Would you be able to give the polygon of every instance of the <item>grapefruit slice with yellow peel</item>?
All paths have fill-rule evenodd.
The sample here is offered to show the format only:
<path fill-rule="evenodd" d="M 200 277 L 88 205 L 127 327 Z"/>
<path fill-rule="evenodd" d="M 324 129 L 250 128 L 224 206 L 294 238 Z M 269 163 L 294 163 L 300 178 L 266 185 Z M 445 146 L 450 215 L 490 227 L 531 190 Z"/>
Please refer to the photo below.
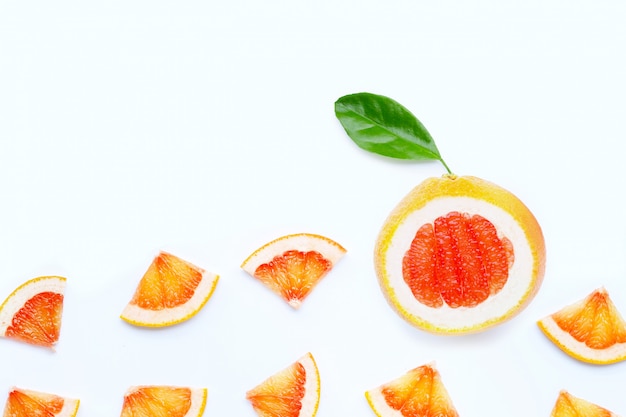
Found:
<path fill-rule="evenodd" d="M 72 417 L 76 416 L 79 406 L 80 401 L 77 399 L 63 397 L 53 394 L 18 388 L 13 387 L 9 392 L 4 411 L 4 417 Z"/>
<path fill-rule="evenodd" d="M 211 273 L 176 256 L 162 251 L 154 259 L 140 281 L 132 298 L 123 311 L 120 317 L 129 323 L 134 325 L 148 327 L 164 327 L 182 322 L 197 314 L 212 296 L 219 279 L 217 274 Z"/>
<path fill-rule="evenodd" d="M 324 236 L 307 233 L 300 233 L 281 237 L 266 244 L 255 251 L 242 263 L 241 268 L 282 298 L 292 307 L 297 309 L 318 283 L 333 267 L 336 263 L 347 251 L 336 242 Z"/>
<path fill-rule="evenodd" d="M 441 334 L 460 334 L 480 331 L 510 319 L 526 307 L 536 294 L 544 278 L 546 253 L 543 232 L 531 211 L 512 193 L 492 183 L 475 177 L 447 174 L 441 177 L 427 179 L 412 190 L 394 209 L 384 223 L 375 246 L 375 267 L 381 288 L 387 300 L 400 316 L 418 328 Z"/>
<path fill-rule="evenodd" d="M 320 378 L 316 363 L 311 353 L 308 353 L 294 363 L 273 375 L 246 393 L 246 397 L 250 402 L 253 408 L 260 417 L 312 417 L 316 415 L 320 398 Z"/>
<path fill-rule="evenodd" d="M 428 417 L 432 416 L 443 417 L 459 417 L 457 412 L 434 364 L 426 364 L 411 370 L 405 374 L 372 390 L 366 391 L 365 396 L 371 408 L 378 417 Z"/>
<path fill-rule="evenodd" d="M 559 394 L 554 407 L 551 413 L 551 417 L 620 417 L 604 408 L 583 399 L 574 396 L 563 389 Z"/>
<path fill-rule="evenodd" d="M 51 348 L 58 342 L 61 328 L 64 294 L 66 283 L 66 278 L 57 276 L 44 276 L 29 280 L 22 284 L 9 295 L 0 307 L 0 334 L 5 337 L 40 346 Z"/>
<path fill-rule="evenodd" d="M 152 417 L 156 416 L 179 417 L 198 417 L 203 415 L 207 399 L 207 388 L 201 388 L 180 387 L 172 386 L 135 386 L 128 389 L 124 396 L 121 417 Z"/>
<path fill-rule="evenodd" d="M 538 325 L 545 335 L 563 351 L 573 357 L 581 361 L 596 364 L 609 364 L 626 360 L 626 323 L 610 298 L 608 292 L 603 288 L 598 288 L 583 299 L 565 307 L 558 311 L 538 321 Z"/>

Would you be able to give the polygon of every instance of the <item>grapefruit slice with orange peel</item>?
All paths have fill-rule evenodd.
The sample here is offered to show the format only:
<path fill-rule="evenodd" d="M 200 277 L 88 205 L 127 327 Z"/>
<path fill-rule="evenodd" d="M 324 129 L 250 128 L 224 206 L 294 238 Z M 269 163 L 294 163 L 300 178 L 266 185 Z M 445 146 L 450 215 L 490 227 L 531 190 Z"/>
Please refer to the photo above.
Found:
<path fill-rule="evenodd" d="M 173 325 L 189 319 L 199 312 L 212 296 L 219 279 L 218 275 L 207 271 L 167 252 L 160 252 L 154 259 L 140 281 L 132 298 L 123 310 L 120 317 L 127 322 L 136 326 L 153 327 L 161 327 Z"/>
<path fill-rule="evenodd" d="M 242 263 L 241 268 L 249 274 L 257 279 L 288 303 L 292 307 L 297 309 L 320 281 L 333 267 L 346 251 L 341 245 L 331 239 L 320 235 L 308 233 L 300 233 L 283 236 L 268 243 L 256 250 Z"/>
<path fill-rule="evenodd" d="M 246 393 L 246 397 L 250 402 L 256 413 L 261 417 L 314 417 L 317 413 L 320 397 L 320 377 L 316 363 L 311 353 L 307 353 L 295 362 L 282 370 L 274 374 Z"/>
<path fill-rule="evenodd" d="M 426 417 L 430 416 L 447 417 L 458 417 L 458 414 L 435 366 L 431 363 L 423 365 L 411 370 L 399 377 L 376 388 L 366 391 L 365 396 L 371 408 L 378 417 Z"/>
<path fill-rule="evenodd" d="M 608 292 L 603 287 L 595 290 L 583 299 L 565 307 L 554 313 L 538 321 L 538 325 L 545 335 L 562 350 L 569 355 L 581 361 L 594 364 L 610 364 L 626 360 L 626 323 L 610 298 Z"/>
<path fill-rule="evenodd" d="M 563 389 L 559 394 L 550 416 L 553 417 L 620 417 L 609 410 L 583 399 L 574 396 Z"/>
<path fill-rule="evenodd" d="M 375 245 L 374 264 L 381 289 L 388 302 L 401 317 L 418 328 L 440 334 L 461 334 L 481 331 L 506 321 L 522 311 L 538 292 L 545 273 L 546 247 L 541 227 L 528 207 L 512 193 L 495 184 L 476 177 L 454 175 L 443 160 L 430 134 L 416 117 L 400 104 L 389 98 L 368 93 L 360 93 L 341 97 L 335 104 L 336 115 L 353 141 L 365 150 L 393 158 L 417 160 L 439 160 L 449 172 L 441 177 L 427 179 L 415 187 L 393 210 L 383 224 Z"/>
<path fill-rule="evenodd" d="M 27 281 L 14 290 L 0 306 L 0 335 L 9 338 L 35 345 L 51 348 L 58 342 L 60 334 L 66 278 L 57 276 L 41 276 Z"/>
<path fill-rule="evenodd" d="M 55 417 L 72 417 L 76 416 L 80 402 L 78 399 L 68 398 L 53 394 L 18 388 L 14 387 L 10 391 L 6 402 L 3 417 L 34 417 L 38 416 Z"/>
<path fill-rule="evenodd" d="M 206 404 L 208 392 L 206 388 L 198 388 L 171 386 L 134 386 L 128 389 L 124 396 L 121 417 L 149 417 L 156 416 L 179 417 L 199 417 L 203 415 Z"/>

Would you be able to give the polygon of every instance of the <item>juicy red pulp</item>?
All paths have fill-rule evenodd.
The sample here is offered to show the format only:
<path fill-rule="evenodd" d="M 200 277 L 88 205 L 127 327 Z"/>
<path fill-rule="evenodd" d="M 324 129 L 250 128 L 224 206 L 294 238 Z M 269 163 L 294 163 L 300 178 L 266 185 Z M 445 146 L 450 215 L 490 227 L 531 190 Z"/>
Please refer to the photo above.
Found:
<path fill-rule="evenodd" d="M 456 212 L 452 212 L 436 219 L 433 224 L 427 223 L 420 227 L 403 259 L 403 278 L 418 301 L 430 307 L 440 307 L 446 304 L 451 307 L 473 307 L 483 302 L 491 295 L 498 293 L 506 284 L 514 258 L 513 246 L 506 237 L 500 238 L 494 225 L 482 216 Z"/>

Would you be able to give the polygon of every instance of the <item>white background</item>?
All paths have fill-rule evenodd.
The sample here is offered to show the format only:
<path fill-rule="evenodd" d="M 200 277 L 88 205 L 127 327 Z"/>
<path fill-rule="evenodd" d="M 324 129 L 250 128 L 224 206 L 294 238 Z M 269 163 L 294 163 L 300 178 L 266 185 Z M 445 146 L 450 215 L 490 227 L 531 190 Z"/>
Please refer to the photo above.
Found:
<path fill-rule="evenodd" d="M 208 387 L 207 416 L 255 416 L 244 392 L 311 350 L 323 378 L 319 416 L 373 416 L 362 393 L 433 360 L 461 416 L 548 416 L 561 389 L 625 415 L 626 363 L 601 367 L 582 364 L 562 353 L 541 334 L 536 321 L 604 285 L 620 311 L 626 312 L 626 223 L 624 213 L 624 116 L 626 112 L 626 5 L 618 1 L 373 1 L 369 0 L 163 1 L 0 1 L 0 299 L 31 277 L 56 274 L 68 277 L 61 337 L 55 352 L 0 339 L 0 394 L 13 385 L 81 398 L 80 417 L 119 416 L 124 392 L 133 384 L 166 384 Z M 480 176 L 513 191 L 531 208 L 542 225 L 549 253 L 544 285 L 532 304 L 512 321 L 484 333 L 460 337 L 432 336 L 407 325 L 386 305 L 371 267 L 374 240 L 387 214 L 410 189 L 425 178 L 445 173 L 439 162 L 404 163 L 367 154 L 351 142 L 334 116 L 335 99 L 361 90 L 391 96 L 410 109 L 430 130 L 446 162 L 456 174 Z M 118 317 L 144 271 L 158 250 L 167 250 L 222 276 L 212 299 L 194 319 L 171 328 L 148 330 L 129 326 Z M 296 312 L 238 267 L 255 248 L 281 235 L 299 232 L 323 233 L 349 251 Z"/>

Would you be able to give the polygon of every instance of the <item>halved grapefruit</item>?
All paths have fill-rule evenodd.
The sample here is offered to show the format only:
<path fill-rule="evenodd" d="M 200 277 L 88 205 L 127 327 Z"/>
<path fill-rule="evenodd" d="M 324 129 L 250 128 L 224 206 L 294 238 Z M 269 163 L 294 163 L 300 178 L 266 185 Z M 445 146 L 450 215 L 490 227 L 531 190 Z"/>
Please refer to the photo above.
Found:
<path fill-rule="evenodd" d="M 0 307 L 0 335 L 9 338 L 35 345 L 51 348 L 58 342 L 60 334 L 66 278 L 57 276 L 44 276 L 29 280 L 22 284 L 9 295 Z"/>
<path fill-rule="evenodd" d="M 80 401 L 76 399 L 64 397 L 58 395 L 13 387 L 10 391 L 6 402 L 3 417 L 72 417 L 76 416 Z"/>
<path fill-rule="evenodd" d="M 563 389 L 559 394 L 550 416 L 553 417 L 620 417 L 606 409 L 586 400 L 574 396 Z"/>
<path fill-rule="evenodd" d="M 366 391 L 365 396 L 371 408 L 378 417 L 458 417 L 458 414 L 435 366 L 431 363 L 423 365 L 409 371 L 403 375 L 372 390 Z"/>
<path fill-rule="evenodd" d="M 492 183 L 475 177 L 447 174 L 440 177 L 427 179 L 417 186 L 402 200 L 385 221 L 375 245 L 375 267 L 382 291 L 390 305 L 408 322 L 427 331 L 444 334 L 459 334 L 480 331 L 510 319 L 522 310 L 535 296 L 543 279 L 545 268 L 545 244 L 541 228 L 530 210 L 512 193 Z"/>
<path fill-rule="evenodd" d="M 128 389 L 124 396 L 121 417 L 152 417 L 156 416 L 171 417 L 198 417 L 203 415 L 206 404 L 208 392 L 206 388 L 198 388 L 171 386 L 134 386 Z"/>
<path fill-rule="evenodd" d="M 292 307 L 297 309 L 318 283 L 333 267 L 336 263 L 347 251 L 336 242 L 326 237 L 320 235 L 307 233 L 299 233 L 281 237 L 266 244 L 255 251 L 242 263 L 241 268 L 262 283 L 288 303 Z"/>
<path fill-rule="evenodd" d="M 596 364 L 609 364 L 626 360 L 626 323 L 610 298 L 608 292 L 603 287 L 595 290 L 583 299 L 565 307 L 554 313 L 538 321 L 538 325 L 545 335 L 562 350 L 569 355 L 581 361 Z"/>
<path fill-rule="evenodd" d="M 246 397 L 250 402 L 253 408 L 260 417 L 314 417 L 317 413 L 320 397 L 320 378 L 316 363 L 311 353 L 307 353 L 293 364 L 274 374 L 246 393 Z"/>
<path fill-rule="evenodd" d="M 165 252 L 160 252 L 153 260 L 148 269 L 141 279 L 130 302 L 126 305 L 120 317 L 129 323 L 134 325 L 148 327 L 163 327 L 179 323 L 189 319 L 199 312 L 212 296 L 219 279 L 217 274 L 211 273 L 176 256 Z"/>
<path fill-rule="evenodd" d="M 389 97 L 363 92 L 340 97 L 335 104 L 335 113 L 350 138 L 362 149 L 388 157 L 406 160 L 439 160 L 448 172 L 441 177 L 427 179 L 412 190 L 395 208 L 384 223 L 375 246 L 375 266 L 382 291 L 390 305 L 408 322 L 432 333 L 457 334 L 481 331 L 511 318 L 520 312 L 535 296 L 543 279 L 545 268 L 545 244 L 541 228 L 531 211 L 512 193 L 492 183 L 475 177 L 454 175 L 444 160 L 428 130 L 408 109 Z"/>

